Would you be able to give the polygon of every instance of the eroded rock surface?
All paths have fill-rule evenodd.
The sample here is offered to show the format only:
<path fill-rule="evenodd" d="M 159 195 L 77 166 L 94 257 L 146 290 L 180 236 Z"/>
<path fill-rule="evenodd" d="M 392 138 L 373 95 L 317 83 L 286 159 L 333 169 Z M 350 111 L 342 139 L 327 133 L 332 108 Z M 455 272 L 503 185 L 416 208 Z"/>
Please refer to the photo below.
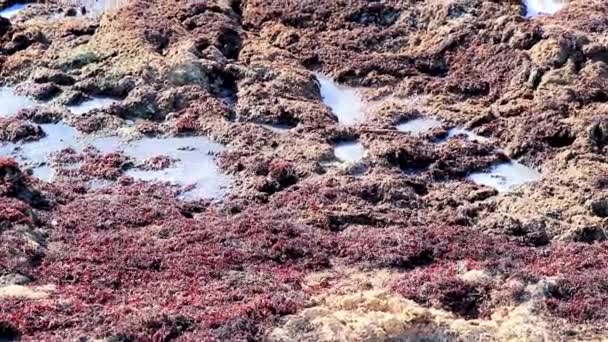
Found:
<path fill-rule="evenodd" d="M 28 105 L 0 114 L 0 140 L 9 143 L 42 140 L 40 125 L 62 122 L 90 137 L 119 136 L 125 139 L 208 138 L 227 147 L 214 158 L 235 183 L 221 200 L 184 201 L 178 194 L 189 191 L 166 184 L 145 182 L 131 176 L 134 160 L 117 151 L 63 149 L 52 156 L 52 166 L 61 166 L 48 184 L 12 159 L 0 158 L 0 338 L 41 341 L 92 340 L 237 341 L 392 341 L 401 339 L 514 341 L 599 340 L 607 338 L 608 288 L 604 286 L 608 268 L 608 40 L 608 4 L 602 1 L 573 0 L 554 14 L 528 18 L 520 1 L 295 1 L 261 0 L 155 1 L 133 0 L 97 15 L 81 15 L 54 1 L 51 5 L 31 4 L 10 19 L 0 21 L 0 82 L 28 99 Z M 473 183 L 467 176 L 513 161 L 539 172 L 533 181 L 504 190 Z M 325 102 L 318 75 L 326 75 L 345 89 L 356 91 L 358 120 L 352 125 L 343 125 L 335 108 Z M 334 148 L 342 142 L 355 142 L 365 149 L 355 164 L 337 162 Z M 146 170 L 164 170 L 177 162 L 161 153 L 136 166 Z M 398 130 L 398 124 L 429 117 L 439 121 L 420 132 Z M 102 98 L 108 106 L 87 107 Z"/>

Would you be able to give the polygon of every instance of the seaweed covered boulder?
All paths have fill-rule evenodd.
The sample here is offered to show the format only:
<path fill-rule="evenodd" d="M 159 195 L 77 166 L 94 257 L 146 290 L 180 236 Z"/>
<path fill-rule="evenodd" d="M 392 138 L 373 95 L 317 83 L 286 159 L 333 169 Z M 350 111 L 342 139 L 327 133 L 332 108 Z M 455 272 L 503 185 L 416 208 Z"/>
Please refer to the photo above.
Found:
<path fill-rule="evenodd" d="M 21 172 L 17 164 L 13 159 L 2 157 L 0 161 L 0 205 L 3 209 L 0 213 L 0 233 L 2 237 L 0 244 L 0 276 L 8 282 L 12 279 L 17 282 L 22 281 L 32 274 L 33 270 L 40 262 L 45 253 L 47 232 L 39 216 L 39 210 L 46 211 L 49 207 L 49 203 L 44 197 L 31 183 L 31 178 Z"/>
<path fill-rule="evenodd" d="M 325 341 L 468 340 L 509 341 L 601 340 L 606 338 L 607 207 L 606 42 L 608 4 L 601 1 L 573 0 L 553 15 L 527 17 L 521 1 L 293 1 L 263 0 L 155 1 L 133 0 L 94 15 L 83 15 L 57 3 L 28 5 L 0 35 L 0 81 L 46 103 L 0 121 L 0 140 L 25 144 L 42 136 L 36 124 L 63 122 L 78 129 L 78 139 L 155 137 L 161 145 L 166 137 L 208 138 L 225 146 L 212 164 L 235 179 L 225 198 L 187 200 L 182 196 L 191 186 L 130 178 L 134 165 L 142 172 L 171 170 L 178 162 L 159 154 L 138 165 L 122 152 L 70 147 L 52 156 L 48 167 L 62 166 L 48 184 L 36 179 L 8 158 L 0 158 L 0 338 L 42 341 L 91 340 L 124 341 Z M 515 163 L 536 176 L 507 189 L 496 186 L 510 181 L 498 166 Z M 355 169 L 337 157 L 337 149 L 343 141 L 358 142 L 362 158 Z M 401 123 L 417 119 L 435 121 L 434 127 L 422 132 L 403 130 Z M 362 120 L 345 126 L 338 112 L 354 104 Z M 86 108 L 100 98 L 113 104 L 102 108 Z M 493 181 L 485 183 L 470 175 L 480 172 Z"/>

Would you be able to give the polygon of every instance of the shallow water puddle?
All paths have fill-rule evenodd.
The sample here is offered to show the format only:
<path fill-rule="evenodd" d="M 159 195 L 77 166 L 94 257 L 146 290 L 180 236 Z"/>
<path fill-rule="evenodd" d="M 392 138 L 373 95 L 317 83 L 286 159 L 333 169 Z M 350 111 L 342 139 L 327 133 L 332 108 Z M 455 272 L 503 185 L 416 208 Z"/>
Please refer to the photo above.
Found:
<path fill-rule="evenodd" d="M 417 136 L 423 133 L 431 130 L 435 128 L 442 127 L 442 123 L 436 119 L 426 118 L 416 118 L 400 124 L 396 126 L 397 130 L 403 132 L 407 132 Z"/>
<path fill-rule="evenodd" d="M 334 82 L 331 78 L 317 73 L 316 77 L 320 85 L 321 94 L 323 101 L 332 111 L 338 118 L 340 124 L 347 126 L 356 124 L 364 120 L 365 116 L 365 107 L 364 102 L 359 92 L 355 89 L 340 85 Z"/>
<path fill-rule="evenodd" d="M 19 110 L 33 107 L 37 104 L 33 100 L 25 96 L 17 95 L 13 88 L 7 87 L 0 87 L 0 117 L 5 117 L 15 115 Z"/>
<path fill-rule="evenodd" d="M 502 193 L 510 190 L 514 187 L 522 184 L 537 181 L 541 178 L 541 174 L 534 170 L 518 162 L 513 161 L 505 163 L 496 164 L 487 171 L 471 173 L 467 178 L 473 182 L 495 188 Z M 399 131 L 410 133 L 414 135 L 419 135 L 423 133 L 442 126 L 441 122 L 435 119 L 423 118 L 417 118 L 398 125 L 396 126 Z M 457 127 L 448 130 L 448 133 L 446 137 L 435 141 L 436 144 L 441 145 L 447 143 L 449 139 L 459 135 L 464 135 L 467 140 L 482 143 L 486 143 L 491 141 L 491 139 L 481 136 L 463 128 Z"/>
<path fill-rule="evenodd" d="M 490 138 L 484 137 L 466 129 L 462 128 L 453 128 L 448 131 L 448 134 L 447 139 L 460 135 L 464 135 L 467 139 L 471 141 L 482 142 L 489 142 Z"/>
<path fill-rule="evenodd" d="M 91 111 L 95 109 L 99 109 L 109 107 L 114 104 L 118 102 L 118 100 L 110 98 L 104 97 L 97 97 L 84 101 L 79 104 L 66 107 L 74 114 L 81 115 Z"/>
<path fill-rule="evenodd" d="M 121 148 L 126 154 L 138 160 L 143 161 L 161 155 L 177 160 L 174 164 L 162 170 L 153 170 L 131 169 L 126 172 L 127 175 L 140 180 L 166 182 L 183 186 L 195 186 L 180 197 L 184 199 L 213 198 L 220 198 L 224 196 L 231 183 L 231 178 L 223 174 L 215 162 L 214 154 L 222 151 L 224 147 L 203 137 L 181 137 L 179 138 L 146 138 L 130 142 Z"/>
<path fill-rule="evenodd" d="M 440 145 L 447 143 L 451 138 L 461 135 L 464 135 L 467 140 L 480 143 L 487 143 L 491 142 L 491 138 L 484 137 L 466 129 L 457 127 L 457 128 L 448 129 L 448 133 L 446 137 L 434 142 Z"/>
<path fill-rule="evenodd" d="M 24 4 L 14 4 L 0 11 L 0 16 L 4 17 L 9 19 L 13 17 L 26 7 L 26 5 Z"/>
<path fill-rule="evenodd" d="M 526 7 L 526 17 L 533 17 L 541 15 L 552 15 L 554 14 L 566 6 L 569 0 L 524 0 L 524 4 Z"/>
<path fill-rule="evenodd" d="M 161 170 L 147 170 L 136 168 L 128 170 L 125 174 L 139 180 L 148 181 L 168 182 L 172 184 L 189 187 L 181 197 L 185 199 L 212 198 L 221 198 L 227 191 L 231 183 L 231 178 L 221 172 L 214 159 L 214 154 L 223 150 L 223 146 L 203 137 L 155 138 L 147 138 L 131 141 L 125 141 L 118 137 L 87 138 L 81 136 L 77 130 L 63 123 L 40 125 L 47 135 L 39 141 L 24 143 L 6 143 L 0 145 L 0 155 L 9 155 L 15 157 L 21 164 L 33 169 L 34 176 L 47 181 L 52 181 L 55 172 L 48 162 L 51 154 L 70 148 L 80 153 L 88 146 L 93 146 L 104 154 L 121 151 L 126 155 L 136 160 L 137 164 L 143 164 L 146 160 L 158 156 L 165 156 L 174 161 L 169 167 Z"/>
<path fill-rule="evenodd" d="M 492 187 L 496 189 L 500 192 L 506 192 L 512 190 L 515 186 L 540 180 L 541 174 L 534 170 L 516 161 L 512 161 L 507 163 L 502 163 L 494 166 L 487 171 L 472 173 L 466 178 L 476 183 Z"/>
<path fill-rule="evenodd" d="M 363 159 L 365 152 L 363 145 L 359 142 L 355 141 L 349 141 L 345 142 L 341 142 L 337 144 L 334 149 L 334 154 L 337 159 L 343 162 L 351 163 L 355 163 Z"/>
<path fill-rule="evenodd" d="M 77 151 L 82 151 L 84 142 L 78 140 L 78 130 L 63 123 L 57 124 L 44 124 L 40 125 L 47 136 L 37 141 L 22 143 L 8 143 L 0 144 L 0 155 L 7 155 L 12 156 L 23 165 L 32 168 L 34 176 L 43 180 L 48 181 L 52 180 L 55 171 L 48 165 L 49 156 L 54 153 L 61 151 L 68 148 L 71 148 Z"/>
<path fill-rule="evenodd" d="M 13 87 L 0 87 L 0 117 L 6 117 L 14 115 L 21 109 L 34 108 L 37 104 L 37 102 L 27 96 L 17 95 Z M 67 106 L 67 109 L 74 114 L 81 115 L 91 111 L 91 110 L 105 108 L 119 102 L 119 100 L 106 97 L 95 97 L 84 101 L 76 105 Z"/>
<path fill-rule="evenodd" d="M 397 125 L 396 127 L 398 131 L 410 133 L 415 136 L 418 136 L 424 133 L 431 131 L 432 129 L 442 127 L 443 125 L 441 121 L 431 118 L 416 118 Z M 459 135 L 464 135 L 467 140 L 483 143 L 491 141 L 490 139 L 476 134 L 469 130 L 458 127 L 449 129 L 446 137 L 435 141 L 436 144 L 445 144 L 449 139 Z"/>

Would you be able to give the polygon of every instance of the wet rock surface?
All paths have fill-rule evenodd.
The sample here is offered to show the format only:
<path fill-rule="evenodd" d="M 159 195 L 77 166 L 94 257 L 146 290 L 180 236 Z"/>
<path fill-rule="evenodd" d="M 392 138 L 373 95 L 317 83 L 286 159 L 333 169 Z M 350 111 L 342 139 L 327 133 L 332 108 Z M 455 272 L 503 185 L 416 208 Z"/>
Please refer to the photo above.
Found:
<path fill-rule="evenodd" d="M 607 338 L 608 204 L 607 3 L 573 0 L 555 12 L 531 17 L 520 1 L 424 1 L 414 2 L 231 0 L 188 2 L 134 0 L 93 16 L 54 2 L 47 6 L 33 3 L 0 24 L 0 82 L 10 93 L 0 92 L 0 147 L 0 188 L 0 338 L 40 341 L 90 340 L 243 341 L 479 340 L 601 340 Z M 206 160 L 232 181 L 215 197 L 189 197 L 198 184 L 214 187 L 220 183 L 206 178 L 206 166 L 188 162 Z M 513 164 L 524 169 L 500 169 L 502 177 L 476 183 L 478 174 Z M 72 133 L 53 140 L 48 127 L 66 127 Z M 42 151 L 56 145 L 36 162 L 23 158 L 31 151 Z M 166 149 L 180 139 L 192 139 L 188 146 Z M 191 149 L 199 144 L 217 144 L 218 149 Z M 523 183 L 510 178 L 532 171 Z M 186 163 L 189 173 L 174 172 Z M 328 95 L 326 83 L 338 90 Z"/>

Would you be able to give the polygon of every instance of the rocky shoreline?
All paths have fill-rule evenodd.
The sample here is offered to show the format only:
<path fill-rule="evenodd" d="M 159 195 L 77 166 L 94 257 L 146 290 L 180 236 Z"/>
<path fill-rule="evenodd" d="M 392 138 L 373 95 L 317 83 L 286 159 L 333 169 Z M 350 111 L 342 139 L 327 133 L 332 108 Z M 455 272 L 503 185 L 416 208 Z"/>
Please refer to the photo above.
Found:
<path fill-rule="evenodd" d="M 0 85 L 12 92 L 6 98 L 27 97 L 12 113 L 0 100 L 0 341 L 599 341 L 606 338 L 608 311 L 608 44 L 608 4 L 603 1 L 572 0 L 556 14 L 526 17 L 526 7 L 518 1 L 348 1 L 210 0 L 204 1 L 134 0 L 95 16 L 57 4 L 29 4 L 11 19 L 0 19 Z M 512 162 L 535 174 L 527 182 L 502 189 L 477 183 L 470 175 Z M 186 137 L 219 145 L 208 151 L 189 140 L 172 151 L 166 140 Z M 398 128 L 415 119 L 436 120 L 423 129 Z M 325 83 L 350 96 L 330 103 Z M 198 151 L 207 164 L 180 163 L 190 152 Z M 71 136 L 52 136 L 53 125 L 69 126 Z M 46 148 L 50 151 L 43 163 L 26 153 Z M 195 190 L 210 184 L 222 188 L 212 196 Z M 346 142 L 352 150 L 335 151 Z M 121 141 L 109 150 L 108 139 Z"/>

